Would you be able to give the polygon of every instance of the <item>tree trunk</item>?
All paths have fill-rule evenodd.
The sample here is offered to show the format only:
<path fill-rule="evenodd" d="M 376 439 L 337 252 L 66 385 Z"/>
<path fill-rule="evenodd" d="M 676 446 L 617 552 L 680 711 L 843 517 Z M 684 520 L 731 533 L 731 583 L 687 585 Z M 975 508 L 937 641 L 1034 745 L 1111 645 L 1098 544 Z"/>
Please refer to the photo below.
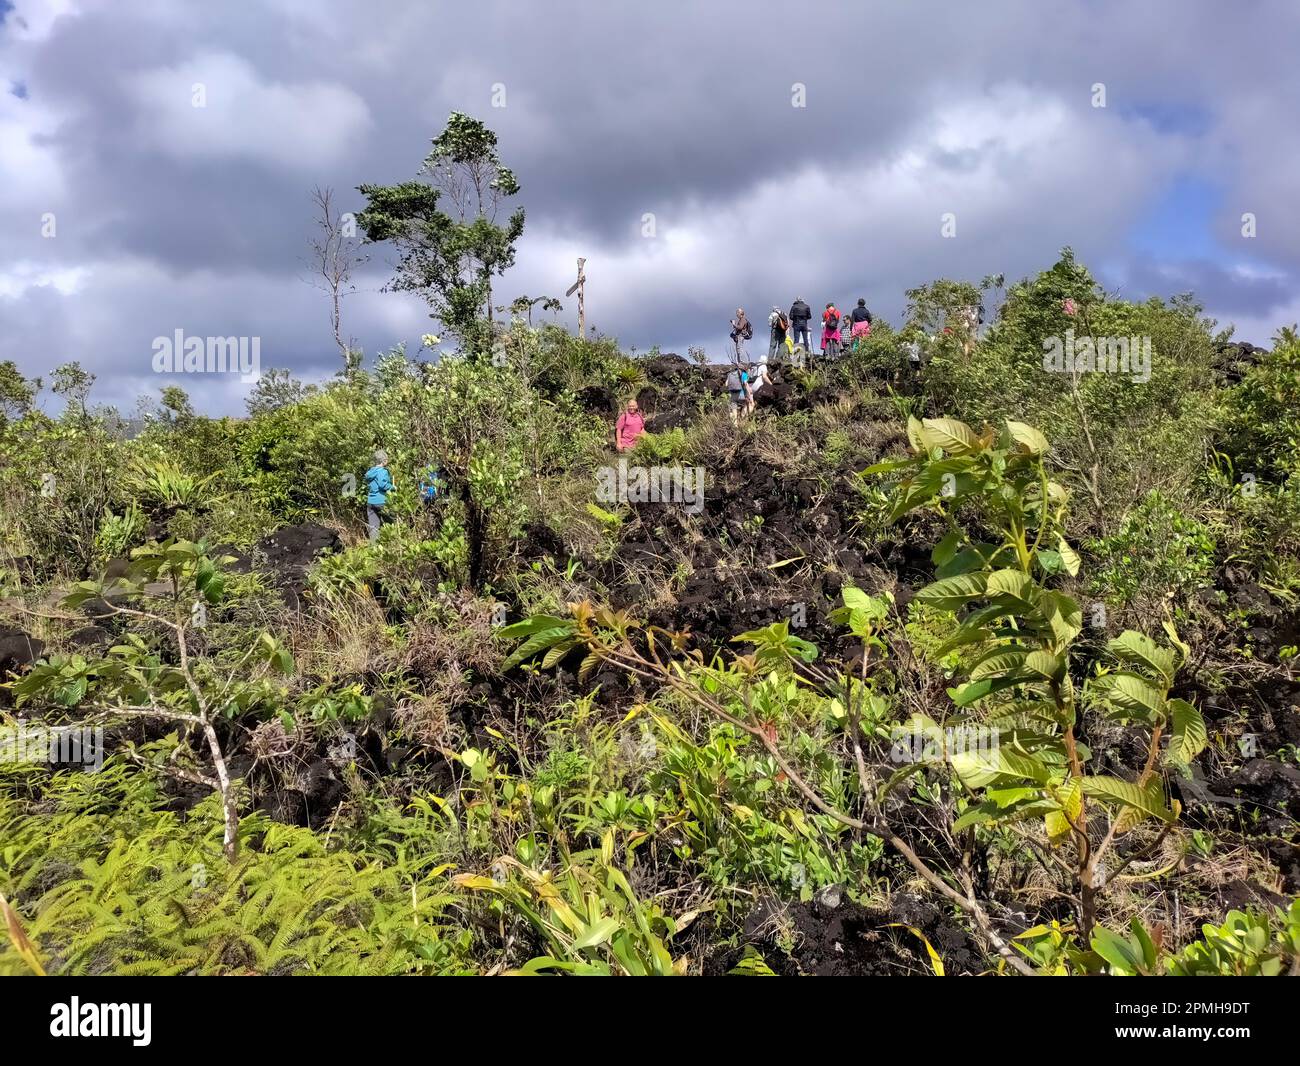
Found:
<path fill-rule="evenodd" d="M 472 589 L 477 590 L 481 587 L 484 566 L 486 531 L 486 521 L 481 506 L 466 492 L 466 530 L 468 554 L 469 580 Z"/>

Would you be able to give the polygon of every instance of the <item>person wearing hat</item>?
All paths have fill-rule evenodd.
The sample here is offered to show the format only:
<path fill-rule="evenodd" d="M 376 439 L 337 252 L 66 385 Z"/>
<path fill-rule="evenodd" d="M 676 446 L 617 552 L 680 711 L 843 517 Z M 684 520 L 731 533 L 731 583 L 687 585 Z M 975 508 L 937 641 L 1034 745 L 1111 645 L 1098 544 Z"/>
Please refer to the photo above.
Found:
<path fill-rule="evenodd" d="M 384 514 L 388 494 L 393 488 L 393 482 L 387 468 L 388 458 L 386 451 L 378 448 L 374 454 L 374 465 L 366 471 L 365 476 L 368 491 L 367 500 L 367 521 L 370 542 L 378 539 L 380 527 L 385 519 Z"/>

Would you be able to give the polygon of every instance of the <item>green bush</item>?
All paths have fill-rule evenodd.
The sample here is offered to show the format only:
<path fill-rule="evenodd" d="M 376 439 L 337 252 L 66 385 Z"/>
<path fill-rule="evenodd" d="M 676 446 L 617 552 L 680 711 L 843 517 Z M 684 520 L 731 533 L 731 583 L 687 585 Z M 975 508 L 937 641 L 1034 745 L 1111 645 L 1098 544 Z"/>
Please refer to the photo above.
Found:
<path fill-rule="evenodd" d="M 1092 586 L 1096 595 L 1110 603 L 1137 607 L 1146 615 L 1159 617 L 1167 605 L 1182 609 L 1189 597 L 1211 585 L 1217 544 L 1209 528 L 1174 504 L 1158 491 L 1152 490 L 1135 509 L 1126 514 L 1113 535 L 1091 542 L 1087 548 L 1097 559 L 1097 570 Z"/>
<path fill-rule="evenodd" d="M 468 941 L 442 920 L 451 899 L 443 870 L 414 874 L 345 851 L 331 851 L 311 830 L 272 823 L 259 814 L 244 819 L 240 828 L 242 858 L 232 866 L 224 858 L 215 796 L 185 817 L 165 808 L 167 802 L 149 778 L 123 761 L 111 760 L 96 774 L 0 765 L 0 833 L 6 841 L 0 889 L 35 949 L 36 960 L 46 973 L 75 975 L 441 973 L 465 968 L 458 958 Z M 29 974 L 32 968 L 10 941 L 0 941 L 0 974 Z"/>

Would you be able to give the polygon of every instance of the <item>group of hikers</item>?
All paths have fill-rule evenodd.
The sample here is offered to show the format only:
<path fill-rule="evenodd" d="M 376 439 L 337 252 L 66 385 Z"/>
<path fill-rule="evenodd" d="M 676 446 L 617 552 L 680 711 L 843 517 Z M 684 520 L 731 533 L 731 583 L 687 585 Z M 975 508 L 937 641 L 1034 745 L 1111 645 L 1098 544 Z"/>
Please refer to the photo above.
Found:
<path fill-rule="evenodd" d="M 730 408 L 733 421 L 753 413 L 756 393 L 770 382 L 770 364 L 787 355 L 801 366 L 813 351 L 813 311 L 803 297 L 798 297 L 787 312 L 774 304 L 768 316 L 769 341 L 767 352 L 756 364 L 751 364 L 744 345 L 754 337 L 753 325 L 743 308 L 739 308 L 730 323 L 730 338 L 734 349 L 732 365 L 724 385 L 731 401 Z M 820 316 L 821 326 L 818 349 L 823 357 L 836 360 L 847 349 L 855 352 L 870 333 L 873 318 L 864 298 L 860 298 L 850 312 L 842 312 L 832 301 L 826 304 Z"/>
<path fill-rule="evenodd" d="M 791 306 L 788 313 L 774 305 L 768 317 L 769 341 L 767 352 L 754 363 L 749 360 L 744 345 L 754 337 L 753 325 L 743 308 L 738 308 L 730 324 L 730 336 L 734 351 L 723 385 L 729 397 L 729 412 L 733 423 L 754 413 L 756 394 L 771 383 L 771 366 L 787 356 L 801 365 L 813 350 L 812 309 L 801 296 Z M 843 314 L 833 302 L 828 302 L 822 312 L 818 351 L 826 358 L 836 359 L 846 350 L 855 351 L 870 334 L 873 318 L 864 298 L 859 298 L 852 310 Z M 629 401 L 616 420 L 613 443 L 619 453 L 630 451 L 645 431 L 645 419 L 634 399 Z"/>
<path fill-rule="evenodd" d="M 837 358 L 845 349 L 846 343 L 853 351 L 869 336 L 873 319 L 864 298 L 859 298 L 856 305 L 848 312 L 841 312 L 834 302 L 828 302 L 820 315 L 821 325 L 819 351 L 827 358 Z M 766 363 L 775 360 L 783 348 L 792 356 L 798 348 L 806 355 L 813 352 L 812 329 L 813 312 L 805 300 L 799 296 L 786 313 L 774 304 L 768 316 L 769 342 Z M 753 338 L 753 326 L 743 308 L 739 308 L 730 324 L 736 364 L 746 364 L 745 343 Z"/>
<path fill-rule="evenodd" d="M 745 346 L 754 336 L 753 323 L 741 307 L 730 322 L 730 337 L 734 351 L 723 385 L 729 397 L 729 412 L 733 423 L 754 413 L 756 393 L 771 383 L 771 366 L 787 357 L 800 365 L 813 353 L 813 311 L 802 297 L 796 299 L 787 312 L 774 305 L 768 316 L 769 341 L 766 354 L 751 364 Z M 874 318 L 861 297 L 848 312 L 841 312 L 834 302 L 828 302 L 821 313 L 818 352 L 827 359 L 837 359 L 846 351 L 857 351 L 870 334 Z M 371 541 L 376 540 L 385 518 L 386 497 L 394 490 L 385 450 L 377 449 L 372 466 L 364 473 L 367 486 L 367 524 Z M 647 424 L 636 399 L 631 399 L 617 418 L 613 436 L 617 452 L 630 452 L 644 432 Z M 420 497 L 427 506 L 437 501 L 443 486 L 437 468 L 430 466 L 420 481 Z M 971 333 L 983 319 L 983 307 L 970 309 Z M 907 345 L 912 363 L 919 361 L 918 346 L 914 343 Z"/>
<path fill-rule="evenodd" d="M 366 503 L 366 516 L 370 542 L 377 540 L 381 526 L 387 521 L 387 501 L 395 486 L 388 468 L 389 458 L 385 449 L 379 448 L 374 451 L 371 467 L 364 474 L 367 492 Z M 444 481 L 438 466 L 430 465 L 424 470 L 419 482 L 419 497 L 424 506 L 431 507 L 441 499 L 445 491 Z"/>

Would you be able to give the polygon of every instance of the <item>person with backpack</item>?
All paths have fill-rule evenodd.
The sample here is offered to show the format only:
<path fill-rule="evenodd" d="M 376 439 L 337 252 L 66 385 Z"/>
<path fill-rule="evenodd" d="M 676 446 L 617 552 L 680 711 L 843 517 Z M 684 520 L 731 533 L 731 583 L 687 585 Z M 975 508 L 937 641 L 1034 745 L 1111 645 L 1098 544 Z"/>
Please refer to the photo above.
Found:
<path fill-rule="evenodd" d="M 852 351 L 857 352 L 861 343 L 869 336 L 873 319 L 865 304 L 865 298 L 859 298 L 856 306 L 850 314 L 851 323 L 850 334 L 852 345 Z"/>
<path fill-rule="evenodd" d="M 788 318 L 794 337 L 794 344 L 803 346 L 805 353 L 811 352 L 812 348 L 809 326 L 812 315 L 810 307 L 800 296 L 791 306 Z"/>
<path fill-rule="evenodd" d="M 769 361 L 776 358 L 780 350 L 786 345 L 790 324 L 789 319 L 778 307 L 773 306 L 769 315 L 770 339 L 768 354 Z"/>
<path fill-rule="evenodd" d="M 731 322 L 731 330 L 730 337 L 735 348 L 737 363 L 744 363 L 744 342 L 753 338 L 753 324 L 749 321 L 743 308 L 738 308 L 736 316 Z"/>
<path fill-rule="evenodd" d="M 832 301 L 828 302 L 822 316 L 821 350 L 823 355 L 831 359 L 839 358 L 841 337 L 840 330 L 840 314 Z"/>
<path fill-rule="evenodd" d="M 725 387 L 729 396 L 729 413 L 733 424 L 737 424 L 742 408 L 747 412 L 752 411 L 753 399 L 749 383 L 749 372 L 748 365 L 741 362 L 733 364 L 725 380 Z"/>
<path fill-rule="evenodd" d="M 645 429 L 645 422 L 635 398 L 628 401 L 624 411 L 617 420 L 615 434 L 615 443 L 617 451 L 622 452 L 629 451 L 633 448 Z"/>
<path fill-rule="evenodd" d="M 373 542 L 377 540 L 381 526 L 386 519 L 384 511 L 388 494 L 395 488 L 388 468 L 388 454 L 381 448 L 374 452 L 374 465 L 367 470 L 364 475 L 368 490 L 367 501 L 367 523 L 369 531 L 369 539 Z"/>

